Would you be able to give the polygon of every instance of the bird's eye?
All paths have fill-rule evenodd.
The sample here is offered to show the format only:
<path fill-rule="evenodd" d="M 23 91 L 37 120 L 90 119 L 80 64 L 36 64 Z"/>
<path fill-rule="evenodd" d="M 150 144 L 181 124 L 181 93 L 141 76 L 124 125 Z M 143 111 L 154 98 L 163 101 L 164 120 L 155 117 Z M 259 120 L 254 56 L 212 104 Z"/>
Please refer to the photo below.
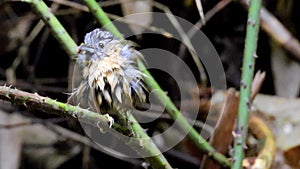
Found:
<path fill-rule="evenodd" d="M 100 48 L 104 48 L 104 44 L 103 43 L 99 43 L 99 46 Z"/>

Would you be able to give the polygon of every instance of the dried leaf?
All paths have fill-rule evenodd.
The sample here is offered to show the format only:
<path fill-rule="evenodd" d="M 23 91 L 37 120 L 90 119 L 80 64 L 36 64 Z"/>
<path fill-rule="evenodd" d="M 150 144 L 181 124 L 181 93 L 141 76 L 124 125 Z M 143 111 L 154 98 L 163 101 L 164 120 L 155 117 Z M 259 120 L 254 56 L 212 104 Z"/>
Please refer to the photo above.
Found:
<path fill-rule="evenodd" d="M 238 106 L 238 98 L 236 95 L 236 91 L 232 88 L 230 88 L 226 93 L 225 104 L 220 104 L 215 106 L 219 109 L 220 113 L 221 111 L 221 116 L 220 116 L 214 132 L 210 140 L 211 145 L 219 152 L 225 155 L 233 139 L 232 132 L 234 128 L 236 116 L 237 116 Z M 202 163 L 202 168 L 218 169 L 222 167 L 214 161 L 205 157 Z"/>
<path fill-rule="evenodd" d="M 299 134 L 300 136 L 300 99 L 295 99 L 264 95 L 258 94 L 253 103 L 253 109 L 258 111 L 265 119 L 269 120 L 272 124 L 272 131 L 274 132 L 278 148 L 282 150 L 286 150 L 290 148 L 295 146 L 300 145 Z"/>
<path fill-rule="evenodd" d="M 287 160 L 288 164 L 289 164 L 294 168 L 300 168 L 300 162 L 299 164 L 300 159 L 300 155 L 299 157 L 300 151 L 300 145 L 297 146 L 292 148 L 287 150 L 287 151 L 284 152 L 285 159 Z"/>

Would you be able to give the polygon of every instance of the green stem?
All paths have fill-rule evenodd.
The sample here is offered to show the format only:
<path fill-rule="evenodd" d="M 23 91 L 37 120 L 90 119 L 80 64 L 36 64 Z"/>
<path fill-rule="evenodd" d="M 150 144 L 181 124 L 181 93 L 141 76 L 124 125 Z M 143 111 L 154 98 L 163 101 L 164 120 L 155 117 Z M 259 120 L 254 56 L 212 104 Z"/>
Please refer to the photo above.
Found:
<path fill-rule="evenodd" d="M 160 169 L 161 168 L 172 169 L 172 168 L 165 157 L 164 157 L 160 151 L 151 139 L 144 131 L 144 130 L 140 125 L 138 122 L 130 112 L 128 115 L 128 117 L 129 121 L 133 124 L 132 125 L 133 130 L 139 139 L 134 139 L 137 140 L 138 140 L 138 144 L 135 144 L 132 148 L 136 149 L 137 152 L 141 154 L 139 155 L 146 158 L 144 159 L 150 163 L 152 168 L 156 169 L 156 168 Z M 142 144 L 142 149 L 141 147 Z"/>
<path fill-rule="evenodd" d="M 69 56 L 73 59 L 76 57 L 77 53 L 77 46 L 73 39 L 72 39 L 64 28 L 58 20 L 51 12 L 51 11 L 44 2 L 45 1 L 39 0 L 22 0 L 29 3 L 30 3 L 34 9 L 42 19 L 48 27 L 52 32 L 55 37 L 63 47 Z"/>
<path fill-rule="evenodd" d="M 143 72 L 146 76 L 145 81 L 147 85 L 151 90 L 155 90 L 157 92 L 154 92 L 155 96 L 161 101 L 159 102 L 166 103 L 166 110 L 173 120 L 177 120 L 179 122 L 180 126 L 179 126 L 182 131 L 189 131 L 188 136 L 198 148 L 204 151 L 216 161 L 226 167 L 230 167 L 231 164 L 229 160 L 223 155 L 219 153 L 201 136 L 188 122 L 183 116 L 171 100 L 165 93 L 161 88 L 159 85 L 147 70 L 145 66 L 140 61 L 139 63 L 139 67 Z"/>
<path fill-rule="evenodd" d="M 260 20 L 260 16 L 261 0 L 251 0 L 250 2 L 247 26 L 244 53 L 242 73 L 242 77 L 240 89 L 240 98 L 238 110 L 238 115 L 237 128 L 235 132 L 234 155 L 232 169 L 242 169 L 242 162 L 244 158 L 244 153 L 245 141 L 247 136 L 249 112 L 251 103 L 250 98 L 251 90 L 251 86 L 253 78 L 254 72 L 255 61 L 257 45 L 258 36 Z"/>

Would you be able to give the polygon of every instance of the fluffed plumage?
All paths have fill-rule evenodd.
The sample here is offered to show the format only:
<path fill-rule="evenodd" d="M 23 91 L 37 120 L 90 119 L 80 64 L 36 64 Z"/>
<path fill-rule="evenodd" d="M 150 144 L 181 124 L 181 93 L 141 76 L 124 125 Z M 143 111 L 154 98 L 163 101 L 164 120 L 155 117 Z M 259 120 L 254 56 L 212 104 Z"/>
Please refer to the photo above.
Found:
<path fill-rule="evenodd" d="M 103 31 L 99 29 L 96 29 L 91 32 L 86 34 L 83 45 L 82 43 L 78 49 L 78 56 L 76 62 L 77 66 L 80 70 L 80 74 L 74 74 L 81 77 L 81 81 L 78 87 L 75 89 L 70 98 L 74 100 L 75 103 L 87 108 L 91 108 L 95 111 L 103 113 L 109 113 L 110 108 L 119 110 L 131 106 L 135 101 L 144 102 L 146 97 L 144 91 L 143 79 L 144 75 L 138 70 L 136 61 L 143 58 L 141 53 L 134 49 L 134 46 L 132 42 L 115 38 L 109 31 Z"/>

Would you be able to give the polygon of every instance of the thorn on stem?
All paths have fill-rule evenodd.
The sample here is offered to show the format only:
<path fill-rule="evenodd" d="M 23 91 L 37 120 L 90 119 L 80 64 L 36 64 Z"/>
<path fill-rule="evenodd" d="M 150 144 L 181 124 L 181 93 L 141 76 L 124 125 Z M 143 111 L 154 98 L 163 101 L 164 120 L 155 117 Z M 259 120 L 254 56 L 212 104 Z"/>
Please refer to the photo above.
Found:
<path fill-rule="evenodd" d="M 249 68 L 252 69 L 253 67 L 253 65 L 251 64 L 249 64 Z"/>
<path fill-rule="evenodd" d="M 247 88 L 247 84 L 242 80 L 240 85 L 241 85 L 242 88 L 246 89 Z"/>
<path fill-rule="evenodd" d="M 247 97 L 246 104 L 249 110 L 251 107 L 251 103 Z"/>
<path fill-rule="evenodd" d="M 252 25 L 250 26 L 255 27 L 256 23 L 253 19 L 249 18 L 247 22 L 247 24 Z"/>
<path fill-rule="evenodd" d="M 232 134 L 234 138 L 239 137 L 241 137 L 241 131 L 237 129 L 237 130 L 232 132 Z"/>

